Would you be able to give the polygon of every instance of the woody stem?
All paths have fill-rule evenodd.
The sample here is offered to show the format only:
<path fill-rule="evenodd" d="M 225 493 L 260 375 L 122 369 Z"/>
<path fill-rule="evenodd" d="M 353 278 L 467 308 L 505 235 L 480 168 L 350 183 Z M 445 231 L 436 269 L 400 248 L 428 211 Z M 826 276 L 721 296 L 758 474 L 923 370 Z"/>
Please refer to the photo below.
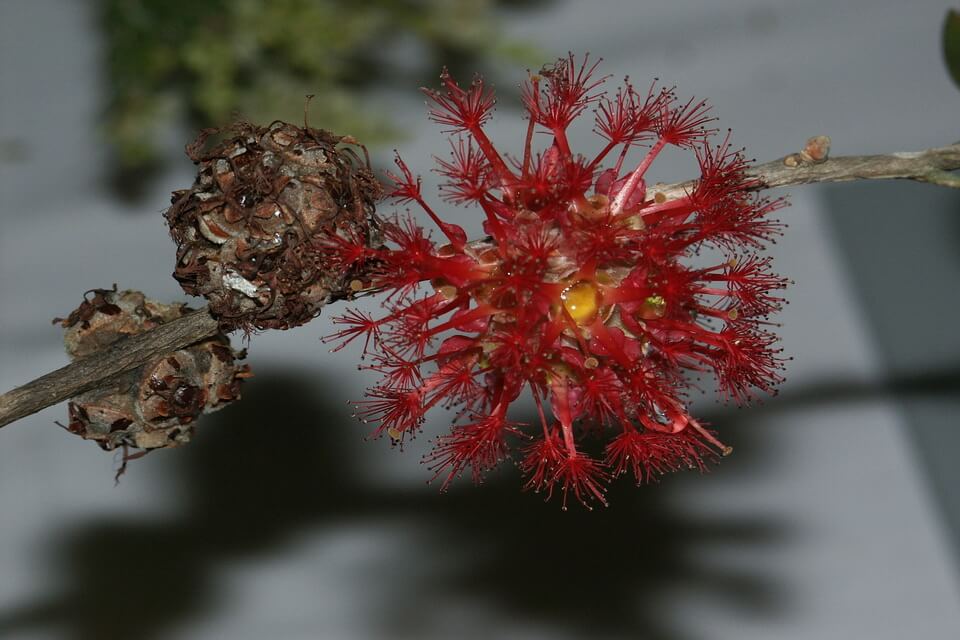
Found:
<path fill-rule="evenodd" d="M 217 334 L 217 322 L 204 308 L 140 334 L 120 340 L 109 347 L 38 378 L 0 396 L 0 427 L 82 393 L 109 384 L 113 378 L 164 354 L 181 349 Z M 836 157 L 818 163 L 793 161 L 797 154 L 748 168 L 746 174 L 756 180 L 748 189 L 756 191 L 801 184 L 882 179 L 904 179 L 960 189 L 960 146 L 958 142 L 951 145 L 915 152 Z M 653 185 L 649 190 L 662 194 L 667 201 L 685 197 L 696 185 L 695 179 L 681 183 Z M 470 243 L 478 248 L 490 245 L 489 239 Z"/>
<path fill-rule="evenodd" d="M 108 347 L 89 356 L 77 360 L 0 396 L 0 427 L 82 393 L 109 384 L 112 379 L 153 359 L 180 349 L 213 336 L 219 332 L 217 321 L 210 315 L 206 307 L 166 323 L 146 332 L 121 339 Z"/>

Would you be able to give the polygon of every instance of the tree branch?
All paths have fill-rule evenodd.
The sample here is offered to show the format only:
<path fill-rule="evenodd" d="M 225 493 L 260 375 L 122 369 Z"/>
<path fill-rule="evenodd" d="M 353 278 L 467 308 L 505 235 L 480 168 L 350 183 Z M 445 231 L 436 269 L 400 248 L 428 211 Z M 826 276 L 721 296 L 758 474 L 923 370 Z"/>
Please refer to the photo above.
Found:
<path fill-rule="evenodd" d="M 803 184 L 862 180 L 907 179 L 947 187 L 960 188 L 960 176 L 949 172 L 960 170 L 960 141 L 951 145 L 915 152 L 897 152 L 889 154 L 844 156 L 817 161 L 803 157 L 803 152 L 751 167 L 747 171 L 748 176 L 755 177 L 758 181 L 753 190 L 761 190 Z M 685 182 L 667 185 L 656 185 L 649 189 L 663 193 L 668 200 L 687 194 L 696 184 L 695 179 Z"/>
<path fill-rule="evenodd" d="M 218 324 L 205 307 L 143 333 L 127 337 L 116 342 L 105 349 L 71 363 L 0 396 L 0 427 L 52 405 L 90 390 L 109 384 L 112 379 L 153 359 L 183 348 L 218 334 Z"/>
<path fill-rule="evenodd" d="M 0 396 L 0 427 L 87 391 L 110 384 L 113 378 L 164 354 L 184 348 L 218 333 L 217 321 L 203 308 L 144 333 L 120 340 L 104 350 L 74 362 Z M 827 159 L 828 139 L 820 139 L 819 153 L 813 151 L 811 145 L 816 139 L 812 138 L 803 152 L 751 167 L 746 173 L 757 180 L 752 190 L 762 190 L 801 184 L 881 179 L 905 179 L 960 189 L 960 175 L 951 172 L 960 170 L 960 143 L 918 152 L 901 152 L 884 155 L 847 156 Z M 681 183 L 654 185 L 650 190 L 672 199 L 688 193 L 696 184 L 695 179 Z"/>

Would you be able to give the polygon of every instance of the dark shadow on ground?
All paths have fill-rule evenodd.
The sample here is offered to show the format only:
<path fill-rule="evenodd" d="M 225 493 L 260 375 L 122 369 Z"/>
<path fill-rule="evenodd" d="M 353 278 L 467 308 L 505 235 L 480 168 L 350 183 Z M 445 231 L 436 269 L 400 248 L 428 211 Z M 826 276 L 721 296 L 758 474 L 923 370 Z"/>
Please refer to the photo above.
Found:
<path fill-rule="evenodd" d="M 313 399 L 320 384 L 304 385 L 314 374 L 268 371 L 248 387 L 243 403 L 211 418 L 187 450 L 165 454 L 180 456 L 177 482 L 187 489 L 180 513 L 162 521 L 111 518 L 61 533 L 51 549 L 63 580 L 63 589 L 14 610 L 0 611 L 0 638 L 49 627 L 74 640 L 128 638 L 157 639 L 217 612 L 221 596 L 216 591 L 216 574 L 243 556 L 280 551 L 298 532 L 318 532 L 341 523 L 380 523 L 393 520 L 412 525 L 429 545 L 400 541 L 383 576 L 413 576 L 396 585 L 377 585 L 363 606 L 386 638 L 402 630 L 407 638 L 432 635 L 417 610 L 402 603 L 431 601 L 437 594 L 486 607 L 533 628 L 563 628 L 568 634 L 595 637 L 685 638 L 656 597 L 676 586 L 692 586 L 723 597 L 746 616 L 775 616 L 789 604 L 784 583 L 771 573 L 705 567 L 696 552 L 719 545 L 744 548 L 786 544 L 792 524 L 759 515 L 717 518 L 679 509 L 674 498 L 678 483 L 708 479 L 671 477 L 657 487 L 635 488 L 622 481 L 612 489 L 610 509 L 565 511 L 519 491 L 517 475 L 507 468 L 480 488 L 459 488 L 441 497 L 433 487 L 411 490 L 369 488 L 355 470 L 355 451 L 346 445 L 359 437 L 348 416 L 324 399 Z M 752 411 L 767 412 L 826 402 L 854 402 L 888 395 L 955 394 L 960 388 L 960 368 L 901 378 L 879 386 L 834 381 L 792 391 Z M 739 451 L 722 473 L 763 475 L 764 435 L 735 425 L 731 411 L 722 409 L 707 417 Z M 443 553 L 445 562 L 435 566 L 429 562 L 432 553 Z M 420 572 L 404 571 L 419 564 Z"/>

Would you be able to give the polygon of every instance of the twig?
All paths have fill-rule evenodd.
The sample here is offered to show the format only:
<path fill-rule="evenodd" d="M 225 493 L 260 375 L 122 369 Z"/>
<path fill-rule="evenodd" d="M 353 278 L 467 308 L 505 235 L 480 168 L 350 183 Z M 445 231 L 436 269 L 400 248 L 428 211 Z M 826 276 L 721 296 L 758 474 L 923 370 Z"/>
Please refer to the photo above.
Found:
<path fill-rule="evenodd" d="M 0 427 L 86 391 L 109 384 L 112 378 L 137 367 L 161 355 L 186 347 L 216 334 L 218 330 L 217 323 L 204 308 L 141 334 L 123 339 L 105 350 L 74 362 L 0 396 Z M 802 184 L 875 179 L 906 179 L 960 189 L 960 176 L 950 172 L 960 170 L 960 142 L 951 145 L 918 152 L 901 152 L 884 155 L 849 156 L 826 159 L 826 155 L 812 158 L 803 152 L 751 167 L 747 173 L 758 180 L 752 189 L 759 190 Z M 669 185 L 655 185 L 651 189 L 671 199 L 689 192 L 697 182 L 693 180 Z"/>
<path fill-rule="evenodd" d="M 906 179 L 960 189 L 960 176 L 949 172 L 960 170 L 960 141 L 951 145 L 918 152 L 897 152 L 889 154 L 849 156 L 842 156 L 819 162 L 799 159 L 800 154 L 792 154 L 780 159 L 754 166 L 747 170 L 747 174 L 758 179 L 755 190 L 760 190 L 802 184 L 863 180 Z M 695 179 L 685 182 L 667 185 L 657 185 L 651 188 L 661 192 L 669 199 L 681 196 L 690 191 L 696 183 Z"/>
<path fill-rule="evenodd" d="M 0 427 L 52 405 L 98 387 L 105 386 L 114 377 L 142 365 L 150 360 L 188 346 L 218 333 L 217 321 L 203 308 L 155 328 L 147 332 L 122 339 L 109 347 L 90 356 L 80 359 L 0 396 Z"/>

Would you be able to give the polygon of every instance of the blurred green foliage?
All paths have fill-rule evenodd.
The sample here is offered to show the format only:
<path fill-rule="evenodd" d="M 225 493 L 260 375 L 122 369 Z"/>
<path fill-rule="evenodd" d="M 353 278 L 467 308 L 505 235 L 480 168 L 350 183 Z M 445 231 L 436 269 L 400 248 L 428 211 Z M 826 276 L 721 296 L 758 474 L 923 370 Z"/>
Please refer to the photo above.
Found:
<path fill-rule="evenodd" d="M 951 76 L 959 89 L 960 87 L 960 11 L 952 10 L 947 12 L 943 28 L 943 47 L 946 65 Z"/>
<path fill-rule="evenodd" d="M 533 3 L 527 0 L 96 0 L 101 5 L 100 20 L 105 33 L 108 98 L 104 128 L 116 151 L 117 167 L 123 174 L 144 173 L 159 161 L 158 138 L 171 122 L 185 121 L 192 127 L 224 125 L 237 117 L 263 122 L 282 119 L 298 122 L 302 117 L 305 94 L 317 94 L 310 106 L 310 124 L 371 142 L 391 134 L 389 111 L 384 105 L 365 105 L 362 90 L 404 72 L 422 78 L 427 69 L 409 68 L 417 62 L 430 64 L 430 78 L 438 71 L 439 62 L 468 61 L 483 54 L 526 59 L 533 54 L 499 36 L 495 5 Z"/>

